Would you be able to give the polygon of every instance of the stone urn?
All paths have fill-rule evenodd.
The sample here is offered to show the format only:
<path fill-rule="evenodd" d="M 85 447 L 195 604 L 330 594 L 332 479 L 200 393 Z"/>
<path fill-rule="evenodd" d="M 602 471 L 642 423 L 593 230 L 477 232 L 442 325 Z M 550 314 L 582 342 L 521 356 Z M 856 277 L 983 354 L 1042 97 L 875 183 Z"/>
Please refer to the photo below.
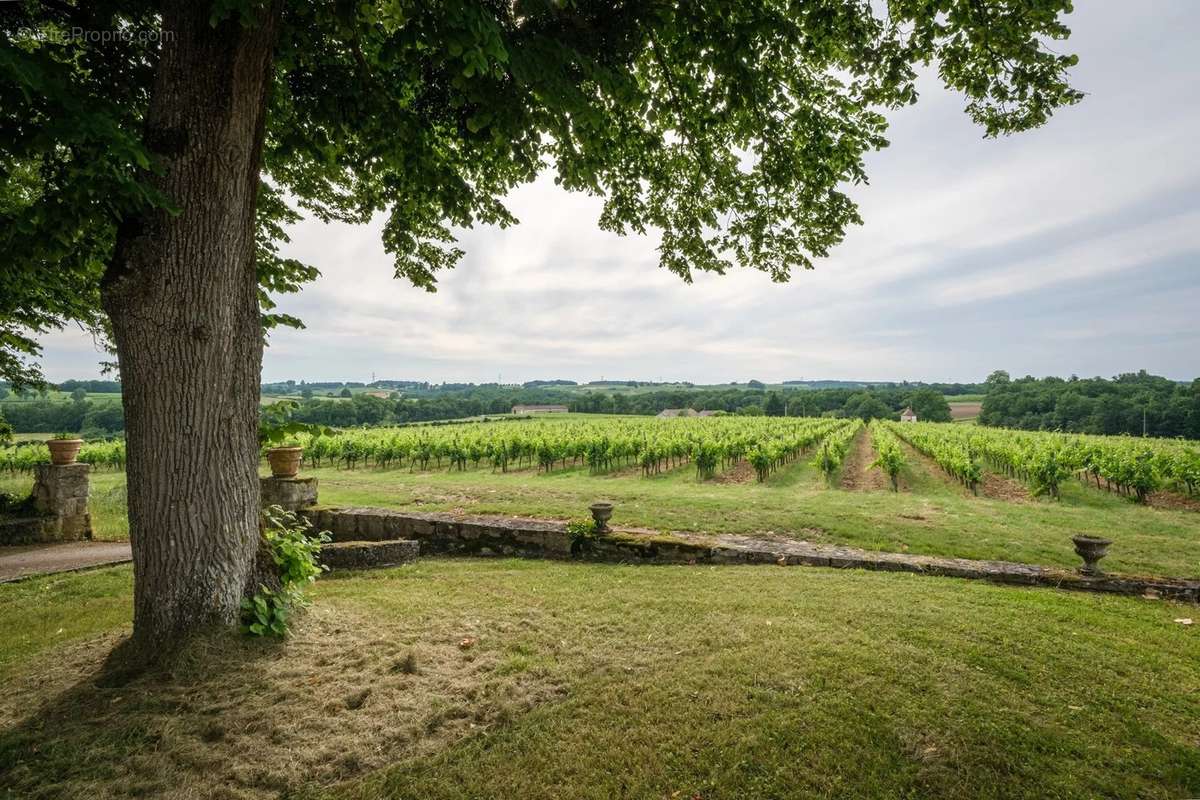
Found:
<path fill-rule="evenodd" d="M 613 504 L 606 502 L 597 502 L 590 505 L 589 508 L 596 526 L 596 531 L 603 532 L 609 530 L 608 522 L 612 515 L 613 511 Z"/>
<path fill-rule="evenodd" d="M 83 440 L 79 438 L 54 438 L 46 441 L 50 453 L 51 463 L 55 465 L 69 465 L 75 463 L 78 454 L 83 444 Z"/>
<path fill-rule="evenodd" d="M 1072 537 L 1075 551 L 1084 561 L 1084 566 L 1079 568 L 1080 574 L 1089 576 L 1103 574 L 1097 565 L 1100 560 L 1106 556 L 1108 548 L 1113 542 L 1104 538 L 1080 534 Z"/>
<path fill-rule="evenodd" d="M 267 458 L 274 478 L 295 478 L 299 471 L 304 448 L 300 446 L 281 446 L 267 449 Z"/>

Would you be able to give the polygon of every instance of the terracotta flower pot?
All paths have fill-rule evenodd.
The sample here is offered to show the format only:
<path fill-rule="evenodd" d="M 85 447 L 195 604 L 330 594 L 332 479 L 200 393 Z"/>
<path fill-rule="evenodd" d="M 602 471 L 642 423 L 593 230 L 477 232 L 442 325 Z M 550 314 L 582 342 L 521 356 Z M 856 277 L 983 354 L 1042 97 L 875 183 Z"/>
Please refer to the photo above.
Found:
<path fill-rule="evenodd" d="M 1072 537 L 1076 552 L 1084 561 L 1084 566 L 1079 568 L 1079 572 L 1084 575 L 1099 575 L 1103 573 L 1096 564 L 1106 556 L 1108 547 L 1112 544 L 1112 540 L 1086 535 L 1076 535 Z"/>
<path fill-rule="evenodd" d="M 300 446 L 271 447 L 267 452 L 267 456 L 271 469 L 273 477 L 282 478 L 293 478 L 299 473 L 304 448 Z"/>
<path fill-rule="evenodd" d="M 67 465 L 75 463 L 78 454 L 83 444 L 83 439 L 77 438 L 73 439 L 51 439 L 46 441 L 50 453 L 51 463 L 55 465 Z"/>

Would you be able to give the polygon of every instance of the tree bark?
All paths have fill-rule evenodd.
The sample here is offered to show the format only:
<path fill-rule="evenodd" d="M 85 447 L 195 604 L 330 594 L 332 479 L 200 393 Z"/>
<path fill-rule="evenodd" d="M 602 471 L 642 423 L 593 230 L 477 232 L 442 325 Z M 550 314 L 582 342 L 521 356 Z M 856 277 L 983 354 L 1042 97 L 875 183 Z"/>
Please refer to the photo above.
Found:
<path fill-rule="evenodd" d="M 266 105 L 279 3 L 275 0 L 249 25 L 235 17 L 212 26 L 209 3 L 168 0 L 163 9 L 164 40 L 145 123 L 145 136 L 162 169 L 151 179 L 174 203 L 179 213 L 156 212 L 121 223 L 113 256 L 102 284 L 103 305 L 110 317 L 121 370 L 127 441 L 128 506 L 135 579 L 134 645 L 150 654 L 202 625 L 235 623 L 241 599 L 253 588 L 259 534 L 258 401 L 262 354 L 262 334 L 255 279 L 255 218 Z"/>

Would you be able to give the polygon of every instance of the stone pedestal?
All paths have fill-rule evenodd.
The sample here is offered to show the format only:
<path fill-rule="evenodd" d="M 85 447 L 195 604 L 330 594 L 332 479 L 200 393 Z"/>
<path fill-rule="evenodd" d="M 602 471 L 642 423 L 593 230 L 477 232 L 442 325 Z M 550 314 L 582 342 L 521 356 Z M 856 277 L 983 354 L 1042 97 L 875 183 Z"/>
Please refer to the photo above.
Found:
<path fill-rule="evenodd" d="M 43 464 L 35 466 L 35 482 L 33 492 L 34 510 L 43 517 L 41 541 L 74 541 L 92 538 L 92 530 L 88 508 L 90 467 L 86 464 L 77 463 L 66 465 Z"/>
<path fill-rule="evenodd" d="M 316 505 L 317 501 L 317 479 L 313 477 L 278 478 L 274 477 L 260 478 L 261 502 L 263 508 L 276 505 L 290 511 L 295 511 Z"/>

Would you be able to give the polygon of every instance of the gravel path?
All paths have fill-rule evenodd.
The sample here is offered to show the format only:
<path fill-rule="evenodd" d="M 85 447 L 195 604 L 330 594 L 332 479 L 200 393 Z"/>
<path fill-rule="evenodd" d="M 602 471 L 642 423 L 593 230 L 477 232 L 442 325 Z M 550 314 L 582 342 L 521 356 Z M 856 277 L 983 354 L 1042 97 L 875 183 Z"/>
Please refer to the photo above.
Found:
<path fill-rule="evenodd" d="M 90 568 L 127 562 L 132 559 L 129 542 L 75 542 L 59 544 L 0 547 L 0 583 L 16 580 L 32 576 Z"/>

